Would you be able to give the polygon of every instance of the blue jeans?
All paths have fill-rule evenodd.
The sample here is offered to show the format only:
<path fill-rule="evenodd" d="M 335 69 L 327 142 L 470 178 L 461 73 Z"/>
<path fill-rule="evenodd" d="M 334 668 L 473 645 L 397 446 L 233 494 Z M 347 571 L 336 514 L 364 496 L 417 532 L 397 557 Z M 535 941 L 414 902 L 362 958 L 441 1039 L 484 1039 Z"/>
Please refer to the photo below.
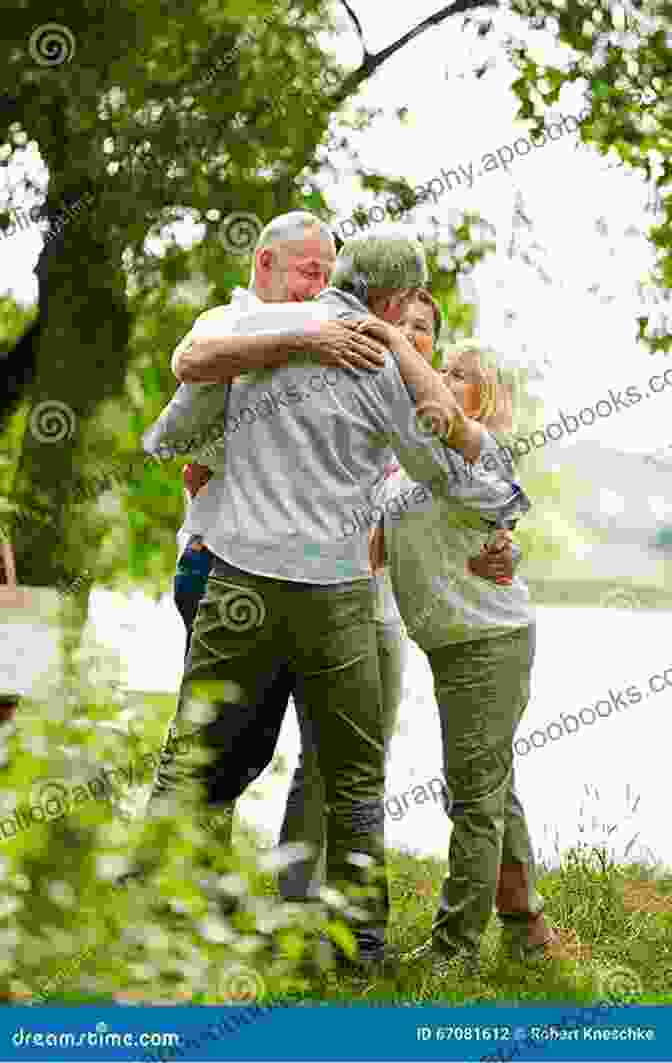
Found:
<path fill-rule="evenodd" d="M 214 559 L 213 555 L 204 545 L 198 546 L 201 537 L 192 536 L 178 562 L 174 583 L 174 599 L 185 626 L 187 638 L 185 656 L 189 651 L 193 626 L 201 599 L 205 592 L 208 578 Z"/>

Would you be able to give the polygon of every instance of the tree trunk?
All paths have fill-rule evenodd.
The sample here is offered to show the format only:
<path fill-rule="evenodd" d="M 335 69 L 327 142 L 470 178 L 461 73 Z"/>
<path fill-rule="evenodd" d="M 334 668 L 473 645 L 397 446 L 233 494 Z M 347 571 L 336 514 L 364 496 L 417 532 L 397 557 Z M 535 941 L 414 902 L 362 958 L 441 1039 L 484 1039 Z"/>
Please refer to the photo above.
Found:
<path fill-rule="evenodd" d="M 18 583 L 51 587 L 71 583 L 78 575 L 76 560 L 83 541 L 91 541 L 79 515 L 77 527 L 72 524 L 67 487 L 75 477 L 77 457 L 85 449 L 85 425 L 100 403 L 123 394 L 129 353 L 130 315 L 126 303 L 125 276 L 113 250 L 91 236 L 87 218 L 73 218 L 59 235 L 45 243 L 37 269 L 40 290 L 38 323 L 31 333 L 36 372 L 29 393 L 31 406 L 14 485 L 13 500 L 20 510 L 10 532 L 16 560 Z M 77 279 L 84 277 L 86 286 L 78 286 Z"/>

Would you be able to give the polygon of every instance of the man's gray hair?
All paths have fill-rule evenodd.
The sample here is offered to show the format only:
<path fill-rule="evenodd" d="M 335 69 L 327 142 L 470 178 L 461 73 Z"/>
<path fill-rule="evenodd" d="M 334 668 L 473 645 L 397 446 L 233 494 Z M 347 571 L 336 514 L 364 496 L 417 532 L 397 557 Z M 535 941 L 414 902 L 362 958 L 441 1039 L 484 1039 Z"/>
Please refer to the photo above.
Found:
<path fill-rule="evenodd" d="M 351 238 L 344 243 L 337 257 L 331 280 L 331 286 L 353 294 L 368 306 L 370 290 L 401 291 L 425 286 L 428 279 L 428 272 L 425 253 L 421 243 L 401 233 Z"/>
<path fill-rule="evenodd" d="M 330 243 L 334 243 L 334 237 L 328 225 L 312 213 L 305 211 L 293 211 L 279 216 L 268 223 L 261 232 L 255 247 L 255 257 L 253 261 L 250 286 L 254 286 L 256 252 L 260 249 L 283 243 L 302 240 L 308 230 L 318 229 L 322 238 Z"/>

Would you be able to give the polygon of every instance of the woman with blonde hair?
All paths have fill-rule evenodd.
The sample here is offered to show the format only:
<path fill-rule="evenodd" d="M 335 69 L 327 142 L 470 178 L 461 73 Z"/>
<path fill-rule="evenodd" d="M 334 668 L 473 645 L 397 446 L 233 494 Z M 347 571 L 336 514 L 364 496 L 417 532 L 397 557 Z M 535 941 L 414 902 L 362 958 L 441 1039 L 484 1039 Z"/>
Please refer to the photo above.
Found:
<path fill-rule="evenodd" d="M 375 502 L 389 514 L 389 502 L 420 490 L 427 496 L 412 506 L 398 507 L 393 518 L 385 515 L 379 549 L 387 560 L 396 600 L 410 637 L 425 651 L 431 666 L 440 718 L 449 813 L 453 822 L 449 851 L 450 875 L 445 880 L 430 940 L 407 957 L 433 956 L 440 972 L 447 960 L 462 959 L 470 972 L 478 968 L 481 939 L 495 906 L 504 927 L 504 942 L 521 957 L 545 948 L 556 936 L 543 915 L 544 901 L 536 890 L 534 858 L 524 813 L 515 789 L 512 740 L 528 702 L 535 643 L 534 615 L 527 587 L 518 576 L 495 583 L 482 578 L 472 558 L 490 550 L 496 539 L 509 536 L 515 522 L 500 511 L 491 524 L 468 506 L 468 487 L 464 499 L 433 496 L 426 485 L 415 484 L 401 468 L 381 485 Z M 507 462 L 521 496 L 511 514 L 525 512 L 531 506 L 516 481 L 510 454 L 496 434 L 512 432 L 516 378 L 503 370 L 494 352 L 469 341 L 451 351 L 440 374 L 467 415 L 480 421 L 487 433 L 478 463 L 487 475 L 492 451 Z M 457 472 L 468 486 L 474 471 L 459 456 Z M 407 318 L 399 326 L 410 340 L 411 324 Z M 382 340 L 385 329 L 374 326 L 372 333 Z"/>

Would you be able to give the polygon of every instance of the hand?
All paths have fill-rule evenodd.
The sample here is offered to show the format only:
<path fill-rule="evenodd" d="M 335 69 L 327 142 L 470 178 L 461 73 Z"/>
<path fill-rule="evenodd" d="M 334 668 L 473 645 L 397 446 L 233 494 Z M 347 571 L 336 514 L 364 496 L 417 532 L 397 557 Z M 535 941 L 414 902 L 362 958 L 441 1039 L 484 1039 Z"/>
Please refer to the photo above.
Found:
<path fill-rule="evenodd" d="M 302 337 L 302 348 L 318 355 L 320 364 L 348 369 L 365 369 L 371 371 L 379 371 L 385 365 L 385 349 L 380 343 L 358 331 L 358 322 L 340 321 L 320 322 L 312 332 Z"/>
<path fill-rule="evenodd" d="M 206 466 L 195 463 L 191 463 L 184 466 L 183 471 L 183 481 L 186 489 L 192 499 L 193 499 L 202 487 L 209 481 L 212 476 L 212 471 Z"/>
<path fill-rule="evenodd" d="M 400 331 L 390 324 L 377 317 L 368 317 L 354 324 L 358 332 L 367 334 L 379 341 L 387 348 L 392 347 L 399 338 L 404 335 Z"/>
<path fill-rule="evenodd" d="M 513 577 L 513 559 L 511 549 L 512 534 L 504 529 L 497 529 L 494 543 L 484 546 L 477 557 L 468 559 L 467 565 L 470 572 L 475 575 L 501 585 L 510 585 Z"/>

